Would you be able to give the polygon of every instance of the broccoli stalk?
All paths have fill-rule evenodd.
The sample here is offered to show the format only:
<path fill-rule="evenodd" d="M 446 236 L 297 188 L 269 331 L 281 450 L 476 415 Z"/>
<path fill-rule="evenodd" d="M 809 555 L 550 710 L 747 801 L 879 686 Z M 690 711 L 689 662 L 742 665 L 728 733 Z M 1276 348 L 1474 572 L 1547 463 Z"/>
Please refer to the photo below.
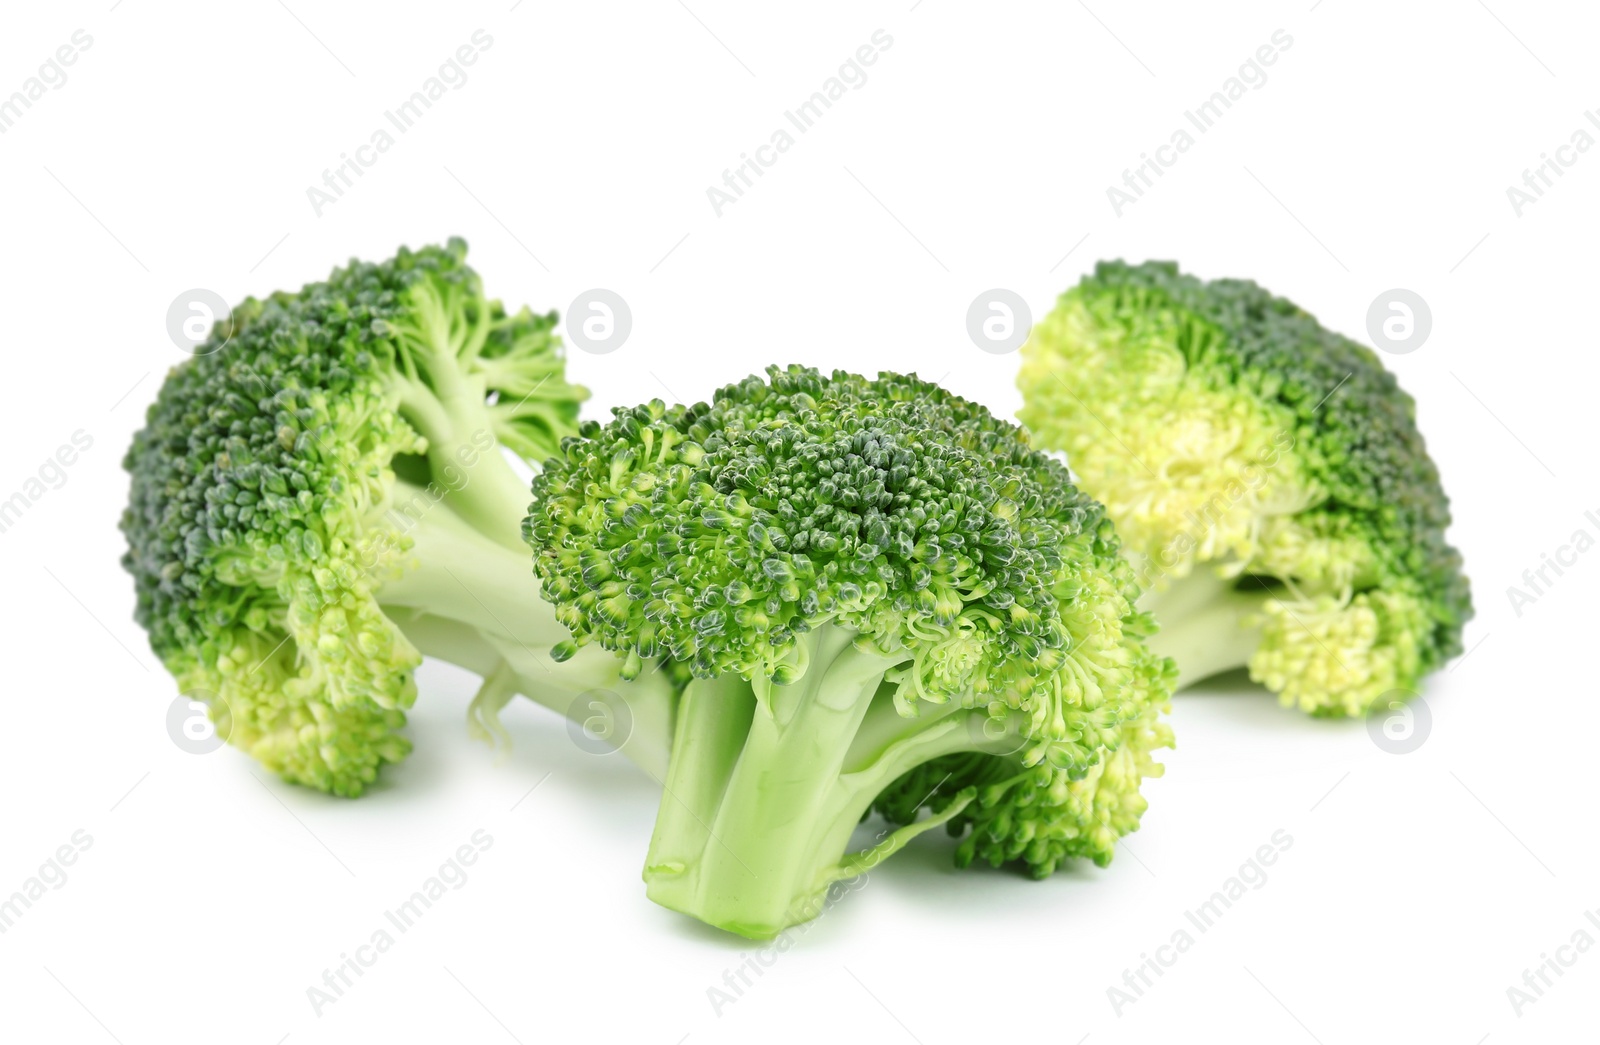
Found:
<path fill-rule="evenodd" d="M 892 689 L 879 696 L 887 675 L 910 662 L 909 650 L 893 656 L 857 647 L 858 637 L 851 629 L 825 625 L 798 638 L 795 653 L 809 663 L 803 676 L 788 686 L 730 676 L 690 682 L 681 699 L 666 789 L 644 872 L 650 898 L 661 905 L 690 914 L 714 916 L 719 927 L 759 939 L 816 915 L 832 882 L 855 877 L 894 853 L 913 838 L 958 816 L 977 795 L 971 786 L 949 798 L 935 815 L 907 823 L 865 851 L 846 854 L 853 833 L 883 790 L 927 760 L 958 751 L 988 749 L 1000 756 L 1019 745 L 1019 736 L 1002 730 L 986 743 L 973 743 L 988 712 L 951 705 L 909 721 L 916 728 L 876 743 L 863 725 L 875 709 L 907 722 L 894 708 Z"/>
<path fill-rule="evenodd" d="M 1461 651 L 1461 632 L 1473 609 L 1459 553 L 1445 541 L 1450 506 L 1415 420 L 1415 405 L 1370 349 L 1322 328 L 1312 316 L 1252 283 L 1234 280 L 1199 281 L 1166 262 L 1134 266 L 1103 262 L 1031 330 L 1018 380 L 1026 404 L 1019 415 L 1041 446 L 1064 451 L 1082 488 L 1105 504 L 1148 592 L 1140 605 L 1162 623 L 1152 647 L 1177 659 L 1181 686 L 1230 668 L 1245 667 L 1285 703 L 1317 715 L 1358 715 L 1418 692 L 1423 678 Z"/>
<path fill-rule="evenodd" d="M 1427 626 L 1414 618 L 1415 609 L 1406 601 L 1380 591 L 1313 598 L 1252 574 L 1236 578 L 1212 569 L 1203 569 L 1150 591 L 1138 604 L 1163 624 L 1150 646 L 1178 664 L 1177 690 L 1230 670 L 1248 669 L 1254 679 L 1280 695 L 1281 700 L 1318 716 L 1361 714 L 1416 695 L 1419 656 L 1414 635 Z"/>
<path fill-rule="evenodd" d="M 557 666 L 544 654 L 566 631 L 542 605 L 518 527 L 529 496 L 501 448 L 534 460 L 552 453 L 574 429 L 583 389 L 566 383 L 554 315 L 510 314 L 486 297 L 458 239 L 443 248 L 405 251 L 381 265 L 354 262 L 317 284 L 241 304 L 193 358 L 171 371 L 124 461 L 133 481 L 122 523 L 138 600 L 136 616 L 185 694 L 206 703 L 220 733 L 287 779 L 341 795 L 361 794 L 383 764 L 403 759 L 412 745 L 400 732 L 416 692 L 413 673 L 425 651 L 479 671 L 487 679 L 473 710 L 480 727 L 492 734 L 499 707 L 517 691 L 566 713 L 577 694 L 618 688 L 617 667 L 598 658 Z M 659 673 L 633 684 L 630 705 L 640 725 L 626 748 L 648 766 L 664 764 L 673 685 Z"/>
<path fill-rule="evenodd" d="M 1271 589 L 1242 590 L 1231 580 L 1206 570 L 1146 594 L 1139 604 L 1163 626 L 1151 640 L 1151 645 L 1179 665 L 1175 689 L 1182 690 L 1192 684 L 1230 670 L 1246 667 L 1261 641 L 1265 606 L 1271 597 Z"/>
<path fill-rule="evenodd" d="M 649 773 L 666 772 L 671 709 L 676 696 L 671 676 L 653 673 L 628 683 L 626 702 L 620 694 L 619 664 L 598 650 L 557 664 L 548 652 L 570 635 L 551 612 L 538 612 L 544 604 L 520 535 L 514 548 L 505 547 L 503 520 L 526 510 L 527 495 L 520 480 L 496 451 L 464 473 L 481 493 L 492 485 L 500 487 L 498 509 L 489 514 L 497 541 L 458 515 L 448 492 L 436 505 L 427 490 L 396 482 L 396 503 L 424 507 L 415 514 L 399 512 L 403 520 L 396 528 L 409 545 L 400 573 L 377 588 L 376 597 L 383 611 L 421 653 L 474 671 L 485 679 L 469 710 L 472 735 L 500 748 L 509 744 L 498 713 L 519 693 L 564 715 L 590 719 L 598 701 L 612 713 L 605 721 L 630 723 L 629 732 L 613 738 L 619 749 Z M 480 496 L 477 507 L 488 510 L 494 501 Z"/>
<path fill-rule="evenodd" d="M 929 383 L 889 373 L 875 379 L 777 367 L 718 392 L 710 405 L 618 409 L 610 425 L 587 424 L 536 477 L 525 532 L 546 597 L 573 634 L 556 656 L 572 656 L 597 645 L 622 657 L 624 677 L 662 656 L 692 675 L 675 708 L 669 769 L 645 868 L 648 894 L 659 903 L 747 937 L 764 938 L 816 915 L 829 883 L 858 875 L 935 826 L 963 836 L 956 861 L 1021 862 L 1041 878 L 1072 856 L 1108 862 L 1117 837 L 1138 827 L 1141 780 L 1161 772 L 1149 753 L 1171 741 L 1161 721 L 1172 668 L 1144 646 L 1151 622 L 1132 607 L 1138 593 L 1100 506 L 1074 489 L 1063 467 L 1028 447 L 1018 429 Z M 865 850 L 849 851 L 855 827 L 874 810 L 894 828 Z"/>

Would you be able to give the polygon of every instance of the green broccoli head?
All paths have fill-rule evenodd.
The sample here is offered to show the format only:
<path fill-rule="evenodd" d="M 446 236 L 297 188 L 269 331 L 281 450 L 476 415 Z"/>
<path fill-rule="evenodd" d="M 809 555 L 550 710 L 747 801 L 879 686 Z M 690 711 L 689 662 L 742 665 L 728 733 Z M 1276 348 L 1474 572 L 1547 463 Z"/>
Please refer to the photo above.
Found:
<path fill-rule="evenodd" d="M 1415 421 L 1414 403 L 1369 348 L 1324 329 L 1305 311 L 1245 280 L 1203 282 L 1166 263 L 1102 263 L 1035 326 L 1023 350 L 1021 418 L 1042 446 L 1064 451 L 1082 486 L 1105 504 L 1154 595 L 1147 604 L 1164 628 L 1156 644 L 1178 658 L 1182 683 L 1242 665 L 1286 703 L 1316 714 L 1358 714 L 1417 689 L 1422 678 L 1460 651 L 1461 630 L 1473 611 L 1459 553 L 1445 541 L 1449 504 Z"/>
<path fill-rule="evenodd" d="M 532 670 L 519 646 L 555 642 L 564 634 L 554 620 L 530 620 L 505 590 L 522 589 L 525 602 L 539 604 L 518 527 L 527 491 L 499 451 L 502 444 L 531 459 L 550 454 L 574 428 L 584 389 L 566 383 L 554 317 L 507 311 L 486 297 L 458 239 L 445 247 L 406 251 L 379 265 L 354 261 L 317 284 L 241 304 L 196 355 L 171 371 L 124 461 L 133 481 L 121 527 L 129 545 L 123 563 L 135 579 L 138 621 L 147 629 L 152 647 L 189 696 L 206 701 L 221 733 L 289 780 L 344 795 L 358 794 L 383 764 L 401 759 L 411 746 L 398 732 L 415 697 L 413 673 L 422 656 L 401 623 L 442 639 L 439 652 L 486 672 L 507 653 Z"/>
<path fill-rule="evenodd" d="M 607 426 L 588 422 L 533 481 L 534 501 L 524 527 L 544 594 L 573 635 L 558 657 L 595 643 L 623 658 L 625 675 L 662 656 L 693 676 L 680 701 L 664 798 L 645 874 L 654 900 L 746 935 L 766 936 L 813 915 L 830 882 L 854 876 L 935 823 L 970 831 L 964 859 L 1024 860 L 1041 876 L 1072 855 L 1107 861 L 1116 838 L 1137 826 L 1141 777 L 1160 772 L 1148 752 L 1171 741 L 1157 715 L 1168 698 L 1171 668 L 1144 646 L 1150 621 L 1132 606 L 1139 592 L 1102 507 L 1072 485 L 1063 466 L 1028 447 L 1019 429 L 916 377 L 775 368 L 719 391 L 709 405 L 620 408 Z M 865 852 L 845 856 L 851 832 L 873 805 L 904 827 Z"/>

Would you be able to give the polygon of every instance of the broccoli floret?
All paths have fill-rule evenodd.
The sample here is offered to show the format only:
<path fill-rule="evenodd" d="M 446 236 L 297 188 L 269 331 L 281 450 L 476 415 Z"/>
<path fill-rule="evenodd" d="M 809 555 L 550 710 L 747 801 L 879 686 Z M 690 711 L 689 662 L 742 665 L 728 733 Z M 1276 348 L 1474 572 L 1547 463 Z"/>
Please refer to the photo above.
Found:
<path fill-rule="evenodd" d="M 933 826 L 964 834 L 957 860 L 1020 861 L 1041 878 L 1075 855 L 1106 864 L 1118 837 L 1135 829 L 1144 807 L 1139 782 L 1161 771 L 1149 754 L 1172 740 L 1163 721 L 1173 668 L 1145 647 L 1150 621 L 1133 607 L 1139 591 L 1102 507 L 1073 486 L 1063 466 L 1028 446 L 1020 429 L 914 375 L 861 376 L 776 367 L 717 392 L 711 404 L 619 408 L 610 424 L 587 423 L 533 481 L 534 502 L 524 526 L 544 596 L 573 633 L 558 657 L 595 645 L 614 651 L 632 675 L 649 659 L 665 657 L 692 675 L 677 705 L 668 775 L 644 874 L 651 899 L 747 937 L 765 938 L 816 914 L 830 883 L 858 875 Z M 856 825 L 874 808 L 899 827 L 866 851 L 847 852 Z"/>
<path fill-rule="evenodd" d="M 1415 421 L 1414 403 L 1369 348 L 1324 329 L 1305 311 L 1245 280 L 1200 281 L 1168 263 L 1102 263 L 1035 326 L 1023 350 L 1021 418 L 1043 447 L 1063 450 L 1082 487 L 1105 504 L 1150 593 L 1142 604 L 1162 626 L 1153 646 L 1178 660 L 1179 686 L 1239 666 L 1290 704 L 1317 715 L 1357 715 L 1415 693 L 1423 677 L 1460 652 L 1462 628 L 1473 612 L 1460 554 L 1445 541 L 1449 504 Z"/>
<path fill-rule="evenodd" d="M 339 795 L 358 795 L 384 764 L 399 761 L 412 747 L 400 731 L 416 693 L 413 675 L 423 652 L 460 663 L 486 676 L 474 713 L 492 728 L 499 708 L 518 690 L 564 711 L 574 693 L 616 686 L 617 670 L 609 657 L 553 668 L 545 652 L 567 634 L 540 602 L 519 523 L 527 508 L 527 487 L 502 455 L 502 445 L 531 460 L 547 456 L 574 430 L 584 389 L 567 383 L 554 314 L 511 313 L 486 297 L 458 239 L 444 247 L 402 252 L 382 265 L 356 262 L 299 291 L 244 301 L 192 358 L 171 371 L 126 457 L 132 492 L 121 525 L 129 546 L 123 562 L 136 581 L 138 621 L 184 693 L 207 704 L 220 732 L 284 778 Z M 631 694 L 637 758 L 664 765 L 670 683 L 659 673 Z"/>

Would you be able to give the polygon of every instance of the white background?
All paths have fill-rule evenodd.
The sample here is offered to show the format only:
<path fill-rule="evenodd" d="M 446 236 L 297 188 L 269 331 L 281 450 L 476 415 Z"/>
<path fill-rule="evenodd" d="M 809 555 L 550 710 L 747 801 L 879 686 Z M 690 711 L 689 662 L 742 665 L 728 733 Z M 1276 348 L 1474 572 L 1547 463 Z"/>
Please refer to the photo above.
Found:
<path fill-rule="evenodd" d="M 5 361 L 0 499 L 14 493 L 80 428 L 94 444 L 1 540 L 7 673 L 0 723 L 0 895 L 18 888 L 79 828 L 94 839 L 68 876 L 0 937 L 0 1017 L 7 1040 L 96 1042 L 613 1041 L 1152 1042 L 1555 1042 L 1593 1036 L 1600 950 L 1588 952 L 1519 1016 L 1506 992 L 1600 909 L 1600 846 L 1593 831 L 1594 625 L 1600 554 L 1586 554 L 1519 616 L 1505 592 L 1600 510 L 1593 463 L 1597 149 L 1518 217 L 1505 193 L 1600 108 L 1593 14 L 1574 3 L 1324 1 L 1291 3 L 824 4 L 459 2 L 450 4 L 96 3 L 9 5 L 0 32 L 0 98 L 82 28 L 94 43 L 0 139 Z M 521 701 L 507 714 L 517 747 L 502 765 L 464 735 L 472 677 L 430 664 L 411 726 L 417 752 L 358 803 L 285 787 L 232 748 L 198 758 L 175 748 L 163 726 L 175 690 L 131 619 L 132 584 L 119 568 L 124 448 L 177 351 L 163 317 L 180 291 L 208 286 L 231 301 L 305 283 L 353 255 L 375 259 L 456 233 L 466 236 L 494 295 L 564 312 L 579 290 L 607 286 L 632 304 L 633 337 L 614 355 L 573 354 L 572 374 L 595 390 L 588 416 L 653 397 L 696 399 L 771 362 L 915 370 L 1009 415 L 1017 357 L 981 353 L 966 337 L 965 309 L 980 290 L 1007 286 L 1041 312 L 1099 258 L 1173 258 L 1201 276 L 1251 276 L 1354 337 L 1381 291 L 1409 287 L 1432 306 L 1433 334 L 1416 353 L 1392 357 L 1445 477 L 1479 608 L 1463 659 L 1426 688 L 1433 732 L 1415 754 L 1385 754 L 1359 722 L 1313 722 L 1242 682 L 1176 700 L 1177 738 L 1143 824 L 1109 869 L 1075 868 L 1039 884 L 1009 872 L 951 870 L 947 838 L 923 837 L 802 935 L 719 1016 L 706 992 L 755 950 L 650 904 L 639 879 L 657 788 L 621 760 L 582 753 L 553 716 Z M 495 840 L 469 877 L 320 1017 L 305 992 L 480 827 Z M 305 192 L 480 27 L 494 40 L 469 75 L 320 217 Z M 1105 193 L 1280 28 L 1294 40 L 1268 75 L 1120 218 Z M 893 46 L 739 202 L 716 216 L 705 192 L 880 28 Z M 1267 877 L 1120 1016 L 1106 993 L 1280 828 L 1294 839 Z"/>

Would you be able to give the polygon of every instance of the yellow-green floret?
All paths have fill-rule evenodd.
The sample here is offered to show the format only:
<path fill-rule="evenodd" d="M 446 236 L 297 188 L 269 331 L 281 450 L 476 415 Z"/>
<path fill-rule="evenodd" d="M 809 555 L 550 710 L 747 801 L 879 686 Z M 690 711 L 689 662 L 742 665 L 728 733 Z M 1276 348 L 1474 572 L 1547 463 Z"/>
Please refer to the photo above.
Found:
<path fill-rule="evenodd" d="M 1055 309 L 1035 326 L 1023 349 L 1021 418 L 1040 446 L 1064 451 L 1080 486 L 1104 503 L 1136 565 L 1161 632 L 1152 644 L 1177 660 L 1183 684 L 1241 666 L 1289 705 L 1320 715 L 1356 715 L 1418 690 L 1422 678 L 1461 651 L 1461 629 L 1473 612 L 1460 555 L 1445 539 L 1450 506 L 1416 423 L 1414 403 L 1369 348 L 1322 328 L 1312 316 L 1246 280 L 1200 281 L 1168 263 L 1107 263 L 1061 297 Z"/>

